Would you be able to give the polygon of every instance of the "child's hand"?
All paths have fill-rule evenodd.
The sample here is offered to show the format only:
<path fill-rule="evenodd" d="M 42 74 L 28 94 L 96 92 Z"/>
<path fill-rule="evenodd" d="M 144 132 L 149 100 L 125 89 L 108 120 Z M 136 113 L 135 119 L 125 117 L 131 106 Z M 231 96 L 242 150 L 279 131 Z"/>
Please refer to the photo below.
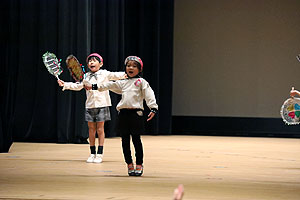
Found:
<path fill-rule="evenodd" d="M 294 89 L 294 87 L 292 87 L 292 90 L 290 92 L 290 96 L 293 97 L 296 95 L 299 95 L 300 93 L 299 91 Z"/>
<path fill-rule="evenodd" d="M 91 90 L 92 88 L 92 86 L 90 85 L 84 85 L 84 88 L 87 90 Z"/>
<path fill-rule="evenodd" d="M 173 199 L 174 200 L 182 200 L 184 193 L 184 186 L 181 184 L 179 184 L 177 188 L 174 190 Z"/>
<path fill-rule="evenodd" d="M 92 88 L 92 84 L 90 84 L 87 80 L 83 80 L 83 84 L 85 89 L 87 90 L 91 90 Z"/>
<path fill-rule="evenodd" d="M 150 112 L 148 116 L 147 122 L 148 121 L 150 121 L 155 115 L 155 113 L 154 112 Z"/>
<path fill-rule="evenodd" d="M 59 79 L 60 80 L 57 80 L 58 83 L 60 87 L 63 87 L 64 85 L 64 81 L 63 81 Z"/>

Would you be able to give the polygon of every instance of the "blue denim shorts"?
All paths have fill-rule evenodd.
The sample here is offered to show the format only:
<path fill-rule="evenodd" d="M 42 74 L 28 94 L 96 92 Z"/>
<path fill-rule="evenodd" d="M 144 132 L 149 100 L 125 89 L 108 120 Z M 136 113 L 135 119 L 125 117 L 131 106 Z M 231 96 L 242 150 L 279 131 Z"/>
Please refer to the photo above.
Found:
<path fill-rule="evenodd" d="M 85 120 L 89 122 L 98 122 L 107 121 L 111 120 L 110 111 L 109 107 L 104 107 L 100 108 L 87 108 L 85 114 Z"/>

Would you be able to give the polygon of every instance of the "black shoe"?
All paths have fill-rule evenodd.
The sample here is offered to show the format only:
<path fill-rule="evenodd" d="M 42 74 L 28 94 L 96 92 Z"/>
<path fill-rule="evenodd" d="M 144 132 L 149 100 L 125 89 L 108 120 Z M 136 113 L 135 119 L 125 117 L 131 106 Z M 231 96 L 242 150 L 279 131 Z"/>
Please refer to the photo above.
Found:
<path fill-rule="evenodd" d="M 135 172 L 135 176 L 141 176 L 143 173 L 143 165 L 137 165 L 136 168 Z"/>
<path fill-rule="evenodd" d="M 133 164 L 131 163 L 132 164 L 128 164 L 128 175 L 131 176 L 135 176 L 135 172 Z"/>

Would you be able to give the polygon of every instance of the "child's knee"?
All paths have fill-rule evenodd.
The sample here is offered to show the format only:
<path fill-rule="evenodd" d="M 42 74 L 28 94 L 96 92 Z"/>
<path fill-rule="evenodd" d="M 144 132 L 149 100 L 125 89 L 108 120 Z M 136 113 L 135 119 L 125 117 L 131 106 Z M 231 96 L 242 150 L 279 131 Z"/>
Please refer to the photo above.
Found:
<path fill-rule="evenodd" d="M 89 127 L 89 132 L 91 133 L 95 133 L 96 131 L 96 129 L 92 127 Z"/>
<path fill-rule="evenodd" d="M 104 135 L 104 129 L 102 128 L 97 128 L 97 134 L 100 135 Z"/>

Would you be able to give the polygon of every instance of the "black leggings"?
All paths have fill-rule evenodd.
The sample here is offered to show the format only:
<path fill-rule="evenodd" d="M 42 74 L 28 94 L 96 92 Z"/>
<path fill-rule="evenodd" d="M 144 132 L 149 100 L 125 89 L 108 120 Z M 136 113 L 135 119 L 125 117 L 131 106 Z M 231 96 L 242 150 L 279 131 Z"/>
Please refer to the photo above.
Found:
<path fill-rule="evenodd" d="M 134 145 L 135 150 L 136 164 L 138 165 L 142 165 L 143 163 L 143 148 L 141 140 L 140 135 L 132 135 L 132 141 Z M 133 163 L 132 160 L 130 146 L 130 135 L 122 135 L 122 143 L 123 153 L 125 160 L 126 163 L 128 164 Z"/>
<path fill-rule="evenodd" d="M 143 116 L 139 116 L 143 113 L 141 109 L 121 109 L 119 113 L 118 120 L 118 129 L 117 129 L 120 134 L 122 138 L 122 145 L 124 158 L 126 163 L 128 164 L 133 163 L 131 154 L 130 143 L 130 138 L 131 136 L 132 140 L 135 150 L 136 164 L 139 165 L 143 164 L 143 147 L 140 135 L 144 132 L 144 120 Z"/>

